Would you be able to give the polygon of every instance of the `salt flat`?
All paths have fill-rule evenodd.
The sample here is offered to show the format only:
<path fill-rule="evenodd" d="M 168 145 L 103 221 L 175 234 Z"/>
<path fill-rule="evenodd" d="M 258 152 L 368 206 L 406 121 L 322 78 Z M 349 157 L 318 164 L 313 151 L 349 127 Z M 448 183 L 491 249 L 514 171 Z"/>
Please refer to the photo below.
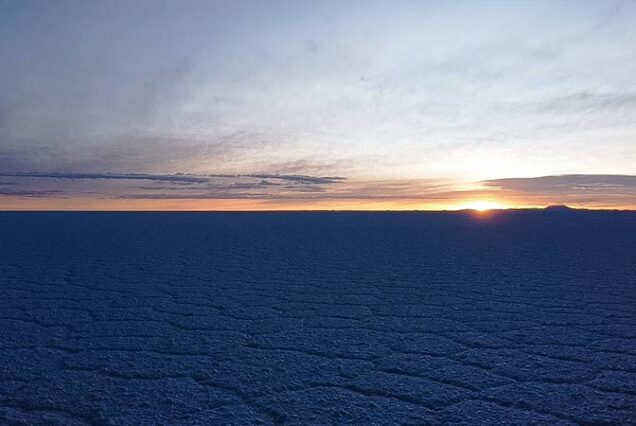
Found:
<path fill-rule="evenodd" d="M 521 211 L 481 215 L 462 213 L 0 213 L 0 423 L 9 424 L 120 425 L 205 424 L 636 424 L 636 213 Z"/>

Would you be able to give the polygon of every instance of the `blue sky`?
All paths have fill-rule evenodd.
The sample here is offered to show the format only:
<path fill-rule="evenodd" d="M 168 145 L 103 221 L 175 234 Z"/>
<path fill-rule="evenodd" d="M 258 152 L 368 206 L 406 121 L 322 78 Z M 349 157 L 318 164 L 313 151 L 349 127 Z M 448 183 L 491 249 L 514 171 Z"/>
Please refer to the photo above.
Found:
<path fill-rule="evenodd" d="M 40 205 L 59 195 L 69 205 L 88 199 L 181 199 L 192 193 L 174 187 L 165 192 L 131 179 L 77 178 L 78 174 L 215 175 L 217 180 L 198 190 L 199 199 L 219 200 L 218 186 L 261 184 L 257 193 L 233 192 L 233 197 L 264 201 L 282 199 L 305 206 L 307 189 L 297 184 L 290 194 L 254 175 L 341 177 L 345 179 L 313 190 L 317 199 L 353 200 L 364 205 L 374 199 L 411 200 L 409 207 L 445 204 L 430 195 L 444 187 L 442 200 L 463 200 L 478 197 L 515 199 L 513 205 L 533 205 L 564 201 L 546 188 L 533 186 L 533 192 L 495 193 L 489 180 L 568 175 L 599 175 L 594 189 L 607 184 L 606 176 L 636 174 L 636 2 L 606 1 L 449 2 L 295 1 L 161 1 L 109 2 L 0 0 L 0 175 L 0 197 L 13 206 L 40 198 Z M 591 200 L 566 178 L 571 203 L 594 206 L 636 206 L 634 180 L 620 178 L 619 198 Z M 42 177 L 55 171 L 58 177 Z"/>

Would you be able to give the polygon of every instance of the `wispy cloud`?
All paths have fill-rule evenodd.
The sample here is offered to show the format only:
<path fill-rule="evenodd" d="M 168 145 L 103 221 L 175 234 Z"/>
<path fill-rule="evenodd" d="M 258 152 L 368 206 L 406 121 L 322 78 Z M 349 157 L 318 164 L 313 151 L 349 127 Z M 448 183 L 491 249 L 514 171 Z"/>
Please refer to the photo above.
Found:
<path fill-rule="evenodd" d="M 220 6 L 214 2 L 183 2 L 177 8 L 152 3 L 152 18 L 147 12 L 150 3 L 141 1 L 122 9 L 115 3 L 98 3 L 79 9 L 63 4 L 29 8 L 19 3 L 0 5 L 0 60 L 13 65 L 0 70 L 0 171 L 42 170 L 96 172 L 137 170 L 146 173 L 248 173 L 252 171 L 405 179 L 445 176 L 480 179 L 492 177 L 492 163 L 500 165 L 496 176 L 554 174 L 571 171 L 631 173 L 630 161 L 634 159 L 633 136 L 636 126 L 634 27 L 635 5 L 628 2 L 586 2 L 580 4 L 535 1 L 515 4 L 459 2 L 437 4 L 406 2 L 324 2 L 317 4 L 274 2 L 265 6 L 255 3 Z M 601 141 L 603 155 L 590 156 Z"/>
<path fill-rule="evenodd" d="M 0 185 L 0 197 L 23 197 L 30 198 L 34 197 L 41 198 L 45 198 L 64 197 L 66 192 L 59 190 L 23 190 L 11 188 L 5 188 Z"/>
<path fill-rule="evenodd" d="M 137 201 L 142 208 L 145 201 L 173 201 L 194 200 L 214 202 L 225 200 L 258 202 L 259 208 L 276 208 L 289 205 L 302 206 L 332 205 L 343 206 L 362 205 L 371 207 L 380 205 L 384 208 L 460 208 L 471 201 L 489 200 L 513 207 L 567 204 L 574 206 L 636 208 L 636 175 L 561 175 L 526 178 L 492 179 L 475 183 L 450 179 L 349 179 L 341 177 L 278 174 L 270 173 L 193 175 L 189 174 L 97 173 L 56 172 L 0 172 L 0 198 L 36 198 L 53 200 L 63 198 L 80 206 L 84 200 Z"/>
<path fill-rule="evenodd" d="M 345 178 L 339 177 L 258 173 L 250 174 L 211 174 L 207 175 L 175 174 L 113 173 L 45 172 L 23 172 L 0 172 L 0 177 L 13 180 L 2 183 L 8 186 L 0 195 L 25 196 L 40 196 L 57 195 L 71 197 L 96 197 L 118 199 L 244 199 L 304 198 L 309 194 L 316 194 L 326 192 L 328 187 L 345 182 Z"/>
<path fill-rule="evenodd" d="M 578 174 L 576 175 L 569 175 L 547 176 L 531 178 L 516 178 L 488 180 L 483 182 L 486 186 L 503 190 L 507 190 L 531 194 L 550 194 L 566 196 L 589 194 L 631 195 L 636 197 L 636 176 L 630 175 L 586 175 Z"/>
<path fill-rule="evenodd" d="M 7 177 L 22 177 L 47 179 L 87 179 L 91 180 L 98 179 L 127 180 L 149 180 L 156 181 L 179 182 L 201 183 L 209 181 L 204 177 L 200 177 L 182 174 L 162 175 L 157 175 L 137 173 L 124 174 L 122 173 L 87 173 L 65 172 L 6 172 L 0 174 L 0 176 Z"/>
<path fill-rule="evenodd" d="M 223 174 L 195 175 L 182 173 L 172 174 L 117 173 L 108 172 L 104 173 L 58 172 L 0 172 L 0 177 L 20 177 L 39 178 L 62 179 L 80 179 L 145 180 L 171 182 L 205 183 L 214 181 L 214 178 L 226 178 L 230 179 L 249 178 L 270 179 L 284 181 L 295 184 L 328 184 L 346 180 L 342 177 L 327 177 L 300 175 L 272 174 L 265 174 L 261 173 L 253 174 Z M 262 180 L 259 184 L 274 184 L 271 182 Z"/>

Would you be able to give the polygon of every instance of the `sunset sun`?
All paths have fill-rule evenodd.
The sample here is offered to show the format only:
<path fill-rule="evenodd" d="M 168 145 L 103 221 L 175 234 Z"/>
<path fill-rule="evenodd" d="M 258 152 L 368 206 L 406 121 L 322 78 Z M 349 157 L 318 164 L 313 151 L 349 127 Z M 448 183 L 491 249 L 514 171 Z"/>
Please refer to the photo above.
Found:
<path fill-rule="evenodd" d="M 483 212 L 496 209 L 503 209 L 507 208 L 507 206 L 498 202 L 486 200 L 475 200 L 462 205 L 460 209 L 468 209 Z"/>

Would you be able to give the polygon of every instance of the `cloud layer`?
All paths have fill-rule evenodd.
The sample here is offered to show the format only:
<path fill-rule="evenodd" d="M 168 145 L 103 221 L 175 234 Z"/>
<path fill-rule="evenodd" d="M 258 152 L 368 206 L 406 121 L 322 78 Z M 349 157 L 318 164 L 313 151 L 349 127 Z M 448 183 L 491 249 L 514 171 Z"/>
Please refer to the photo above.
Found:
<path fill-rule="evenodd" d="M 474 201 L 491 200 L 508 207 L 543 206 L 553 204 L 567 204 L 577 207 L 636 208 L 636 175 L 568 175 L 488 180 L 473 184 L 465 182 L 436 179 L 390 180 L 365 180 L 334 177 L 254 173 L 238 175 L 222 174 L 198 175 L 181 174 L 153 175 L 149 174 L 30 172 L 0 173 L 0 196 L 17 198 L 68 199 L 70 205 L 89 199 L 136 201 L 136 206 L 143 209 L 143 200 L 231 200 L 256 201 L 265 208 L 284 208 L 285 204 L 303 205 L 310 209 L 320 205 L 357 205 L 395 209 L 460 208 L 468 206 Z"/>
<path fill-rule="evenodd" d="M 175 172 L 245 174 L 252 172 L 344 175 L 354 178 L 399 179 L 455 178 L 472 180 L 571 173 L 633 173 L 636 162 L 636 25 L 636 4 L 627 2 L 529 2 L 519 3 L 335 2 L 169 2 L 140 0 L 133 4 L 116 2 L 40 4 L 36 9 L 27 2 L 3 2 L 0 6 L 0 61 L 11 66 L 0 68 L 0 171 L 48 170 L 92 173 L 136 171 L 155 175 Z"/>
<path fill-rule="evenodd" d="M 217 199 L 275 204 L 330 203 L 339 207 L 368 205 L 422 207 L 458 206 L 466 200 L 478 198 L 499 199 L 512 206 L 557 203 L 607 207 L 635 205 L 631 178 L 636 168 L 636 3 L 619 1 L 448 2 L 376 1 L 238 1 L 232 2 L 140 0 L 133 2 L 45 2 L 35 7 L 29 2 L 0 2 L 0 64 L 0 105 L 0 204 L 15 206 L 28 200 L 58 199 L 148 203 L 164 200 L 199 200 L 208 207 Z"/>

